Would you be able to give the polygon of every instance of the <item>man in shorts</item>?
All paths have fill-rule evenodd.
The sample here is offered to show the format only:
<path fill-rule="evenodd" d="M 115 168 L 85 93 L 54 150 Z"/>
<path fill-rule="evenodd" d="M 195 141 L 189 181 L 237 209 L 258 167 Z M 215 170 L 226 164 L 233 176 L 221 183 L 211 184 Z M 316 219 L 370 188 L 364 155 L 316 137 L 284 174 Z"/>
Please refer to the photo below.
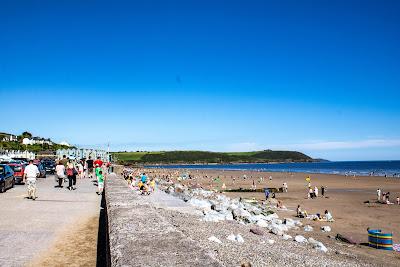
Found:
<path fill-rule="evenodd" d="M 90 155 L 87 161 L 86 159 L 87 170 L 88 174 L 87 172 L 87 177 L 93 178 L 93 171 L 94 163 L 92 159 L 91 160 L 91 156 Z"/>
<path fill-rule="evenodd" d="M 30 199 L 34 200 L 37 198 L 36 193 L 36 180 L 40 173 L 37 166 L 33 164 L 33 160 L 29 160 L 29 165 L 25 167 L 23 179 L 23 182 L 27 185 L 28 195 L 28 199 Z"/>

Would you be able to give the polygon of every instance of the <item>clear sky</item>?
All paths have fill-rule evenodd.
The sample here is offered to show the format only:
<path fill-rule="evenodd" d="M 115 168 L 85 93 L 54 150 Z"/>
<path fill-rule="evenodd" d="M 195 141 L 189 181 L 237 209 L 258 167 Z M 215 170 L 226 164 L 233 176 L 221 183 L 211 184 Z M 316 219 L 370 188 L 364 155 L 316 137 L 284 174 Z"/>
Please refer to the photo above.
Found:
<path fill-rule="evenodd" d="M 142 150 L 193 149 L 219 151 L 243 151 L 263 149 L 296 149 L 315 157 L 337 160 L 400 159 L 400 1 L 326 1 L 322 0 L 308 1 L 188 1 L 27 1 L 1 0 L 0 5 L 0 65 L 1 131 L 19 134 L 26 129 L 37 135 L 80 145 L 104 145 L 110 142 L 112 150 Z"/>

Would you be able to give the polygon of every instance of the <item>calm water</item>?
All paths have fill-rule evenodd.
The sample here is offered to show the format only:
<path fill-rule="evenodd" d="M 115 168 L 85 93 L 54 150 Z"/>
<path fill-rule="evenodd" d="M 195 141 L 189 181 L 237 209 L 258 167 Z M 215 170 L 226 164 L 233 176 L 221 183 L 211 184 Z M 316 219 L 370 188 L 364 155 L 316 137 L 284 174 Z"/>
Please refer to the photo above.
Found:
<path fill-rule="evenodd" d="M 211 164 L 199 165 L 169 165 L 147 166 L 145 167 L 158 168 L 171 168 L 194 169 L 207 169 L 230 170 L 245 170 L 279 172 L 295 172 L 316 173 L 337 174 L 360 175 L 366 175 L 385 176 L 383 175 L 400 177 L 400 161 L 348 161 L 344 162 L 330 162 L 308 163 L 291 163 L 269 164 L 223 164 L 215 165 Z"/>

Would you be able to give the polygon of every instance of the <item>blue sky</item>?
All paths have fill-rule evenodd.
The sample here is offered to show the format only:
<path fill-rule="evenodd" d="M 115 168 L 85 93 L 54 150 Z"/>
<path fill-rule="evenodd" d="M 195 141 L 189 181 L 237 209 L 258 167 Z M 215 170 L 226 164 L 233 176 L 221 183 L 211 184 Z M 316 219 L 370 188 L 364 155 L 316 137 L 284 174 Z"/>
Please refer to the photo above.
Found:
<path fill-rule="evenodd" d="M 24 130 L 59 141 L 66 140 L 73 144 L 105 146 L 109 141 L 113 150 L 145 150 L 193 149 L 219 151 L 243 151 L 263 149 L 296 149 L 316 157 L 339 160 L 400 159 L 400 5 L 400 1 L 101 1 L 10 1 L 0 1 L 0 89 L 2 121 L 1 131 L 20 133 Z"/>

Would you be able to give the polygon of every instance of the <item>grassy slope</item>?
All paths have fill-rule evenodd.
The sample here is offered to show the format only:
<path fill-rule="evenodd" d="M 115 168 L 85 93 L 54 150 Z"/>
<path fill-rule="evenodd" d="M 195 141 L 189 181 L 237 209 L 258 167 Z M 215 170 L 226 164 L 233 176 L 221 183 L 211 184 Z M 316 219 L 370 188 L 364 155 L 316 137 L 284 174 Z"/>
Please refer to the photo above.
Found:
<path fill-rule="evenodd" d="M 140 161 L 140 160 L 144 155 L 149 154 L 159 154 L 163 152 L 117 152 L 119 153 L 115 153 L 120 161 Z"/>
<path fill-rule="evenodd" d="M 266 151 L 242 152 L 232 152 L 226 153 L 218 152 L 196 151 L 179 151 L 157 152 L 123 152 L 113 153 L 117 161 L 121 163 L 197 163 L 219 163 L 242 162 L 264 162 L 303 161 L 310 161 L 313 159 L 302 153 L 294 151 L 278 151 L 264 150 Z"/>

